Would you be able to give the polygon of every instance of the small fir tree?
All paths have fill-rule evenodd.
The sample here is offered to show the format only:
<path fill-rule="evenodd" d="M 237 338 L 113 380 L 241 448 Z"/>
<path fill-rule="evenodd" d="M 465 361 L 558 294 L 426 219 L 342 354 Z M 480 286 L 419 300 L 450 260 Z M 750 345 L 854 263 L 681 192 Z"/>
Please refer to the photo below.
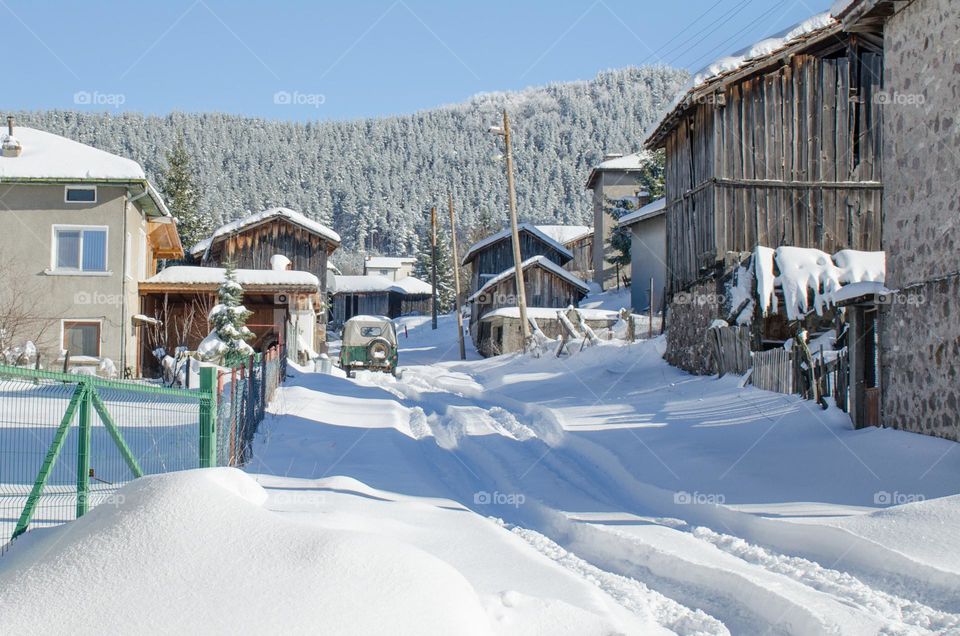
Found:
<path fill-rule="evenodd" d="M 438 227 L 437 238 L 437 313 L 447 313 L 454 307 L 455 295 L 454 275 L 449 236 L 447 232 Z M 421 232 L 418 243 L 414 272 L 414 276 L 432 285 L 432 262 L 431 230 L 428 225 L 425 231 Z"/>
<path fill-rule="evenodd" d="M 184 137 L 181 131 L 171 151 L 166 153 L 167 168 L 160 176 L 160 189 L 171 212 L 177 220 L 177 229 L 184 247 L 188 249 L 200 241 L 208 237 L 212 229 L 212 221 L 200 211 L 200 190 L 196 182 L 196 178 L 186 146 Z"/>
<path fill-rule="evenodd" d="M 242 305 L 243 288 L 236 280 L 235 266 L 228 262 L 225 266 L 225 280 L 220 286 L 217 293 L 218 303 L 210 312 L 210 320 L 217 338 L 223 343 L 220 353 L 224 358 L 228 359 L 232 356 L 252 353 L 252 348 L 246 342 L 254 337 L 252 331 L 246 326 L 246 322 L 253 313 Z"/>

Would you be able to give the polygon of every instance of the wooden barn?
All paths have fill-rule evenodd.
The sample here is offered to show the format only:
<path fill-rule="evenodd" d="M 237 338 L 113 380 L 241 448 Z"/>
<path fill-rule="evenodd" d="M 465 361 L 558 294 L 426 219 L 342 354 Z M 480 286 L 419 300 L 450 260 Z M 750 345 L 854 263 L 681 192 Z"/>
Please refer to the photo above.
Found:
<path fill-rule="evenodd" d="M 159 363 L 151 352 L 161 346 L 169 353 L 182 346 L 193 352 L 212 330 L 207 316 L 216 303 L 217 290 L 226 277 L 222 268 L 173 265 L 139 284 L 140 304 L 140 341 L 138 366 L 146 377 L 156 377 L 160 370 Z M 244 288 L 243 305 L 253 312 L 246 324 L 256 336 L 249 344 L 257 351 L 264 351 L 277 343 L 287 343 L 290 358 L 304 360 L 314 352 L 317 311 L 320 302 L 320 279 L 309 272 L 236 269 L 236 280 Z"/>
<path fill-rule="evenodd" d="M 867 251 L 881 250 L 880 110 L 878 103 L 883 64 L 881 43 L 873 34 L 845 32 L 829 14 L 820 14 L 786 32 L 698 73 L 676 104 L 653 128 L 646 142 L 648 149 L 665 148 L 667 299 L 697 297 L 705 302 L 670 302 L 667 360 L 694 373 L 710 372 L 704 332 L 713 319 L 726 317 L 723 284 L 757 245 L 815 247 L 830 255 L 846 248 Z"/>
<path fill-rule="evenodd" d="M 397 281 L 378 275 L 356 276 L 339 276 L 334 276 L 334 284 L 329 313 L 330 327 L 339 328 L 352 317 L 358 315 L 375 315 L 395 318 L 402 315 L 430 313 L 432 308 L 432 286 L 414 277 L 408 276 Z"/>
<path fill-rule="evenodd" d="M 535 256 L 526 260 L 522 264 L 527 305 L 531 308 L 564 308 L 578 305 L 588 292 L 587 284 L 544 256 Z M 501 337 L 494 338 L 492 322 L 483 320 L 486 315 L 499 309 L 516 306 L 516 288 L 515 269 L 511 267 L 495 277 L 490 279 L 467 300 L 471 307 L 470 330 L 476 349 L 484 355 L 493 355 L 503 351 L 492 344 L 503 341 Z"/>
<path fill-rule="evenodd" d="M 469 291 L 476 292 L 487 282 L 515 265 L 512 248 L 511 229 L 507 228 L 472 245 L 467 251 L 461 264 L 471 266 L 471 281 Z M 524 261 L 536 256 L 543 256 L 562 267 L 572 260 L 574 256 L 569 249 L 534 225 L 524 223 L 517 226 L 520 237 L 521 256 Z"/>
<path fill-rule="evenodd" d="M 320 280 L 320 298 L 323 302 L 318 305 L 318 319 L 317 340 L 321 343 L 325 341 L 326 310 L 323 306 L 327 297 L 327 273 L 328 257 L 340 246 L 340 237 L 336 232 L 296 211 L 277 206 L 231 222 L 216 229 L 210 237 L 190 248 L 190 253 L 201 266 L 220 267 L 231 260 L 237 268 L 257 270 L 269 270 L 272 266 L 271 260 L 276 254 L 289 258 L 291 270 L 310 272 Z"/>
<path fill-rule="evenodd" d="M 594 237 L 593 227 L 578 225 L 537 225 L 536 228 L 562 245 L 572 254 L 573 258 L 564 265 L 564 269 L 573 273 L 583 280 L 592 280 L 594 270 L 594 255 L 593 251 Z"/>

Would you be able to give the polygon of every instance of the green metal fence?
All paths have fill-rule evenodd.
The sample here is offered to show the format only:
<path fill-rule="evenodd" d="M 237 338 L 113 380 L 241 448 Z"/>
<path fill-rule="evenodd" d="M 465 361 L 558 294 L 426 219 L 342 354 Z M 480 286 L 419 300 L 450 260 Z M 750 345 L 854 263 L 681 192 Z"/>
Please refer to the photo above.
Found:
<path fill-rule="evenodd" d="M 213 466 L 243 466 L 250 458 L 254 434 L 265 415 L 266 405 L 286 375 L 285 352 L 282 347 L 246 358 L 231 369 L 201 368 L 199 389 L 176 389 L 143 382 L 110 381 L 90 376 L 51 372 L 0 365 L 0 554 L 10 541 L 29 529 L 56 525 L 75 519 L 97 505 L 122 503 L 115 492 L 123 483 L 142 475 Z"/>
<path fill-rule="evenodd" d="M 144 383 L 113 381 L 87 376 L 0 366 L 0 552 L 13 539 L 29 529 L 59 524 L 83 515 L 94 505 L 118 503 L 115 492 L 124 483 L 142 475 L 217 465 L 216 422 L 217 403 L 216 369 L 202 369 L 199 391 L 167 388 Z"/>

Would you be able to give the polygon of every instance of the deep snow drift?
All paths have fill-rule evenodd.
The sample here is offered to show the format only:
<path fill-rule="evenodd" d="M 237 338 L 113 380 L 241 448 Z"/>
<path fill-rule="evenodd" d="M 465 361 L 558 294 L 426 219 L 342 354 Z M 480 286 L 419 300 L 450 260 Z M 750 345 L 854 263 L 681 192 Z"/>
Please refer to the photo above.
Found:
<path fill-rule="evenodd" d="M 0 570 L 0 633 L 197 633 L 450 634 L 490 634 L 484 610 L 469 583 L 449 565 L 412 546 L 364 531 L 344 531 L 307 525 L 262 508 L 268 494 L 252 478 L 235 469 L 221 468 L 144 477 L 118 491 L 118 506 L 102 505 L 73 523 L 29 534 L 12 547 Z"/>

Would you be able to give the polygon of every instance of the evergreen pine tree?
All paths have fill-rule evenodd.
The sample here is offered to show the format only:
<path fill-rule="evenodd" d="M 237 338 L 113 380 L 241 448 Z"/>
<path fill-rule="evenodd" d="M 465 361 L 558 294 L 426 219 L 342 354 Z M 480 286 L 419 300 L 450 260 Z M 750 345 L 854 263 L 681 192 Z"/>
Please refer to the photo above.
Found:
<path fill-rule="evenodd" d="M 455 294 L 454 276 L 449 234 L 444 230 L 438 227 L 437 238 L 437 310 L 439 314 L 448 313 L 454 306 Z M 432 268 L 433 260 L 432 255 L 431 232 L 429 228 L 420 233 L 414 270 L 414 276 L 432 285 Z"/>
<path fill-rule="evenodd" d="M 245 323 L 253 313 L 242 305 L 243 288 L 236 280 L 236 274 L 234 264 L 227 262 L 225 266 L 225 279 L 218 289 L 217 296 L 218 304 L 210 311 L 210 319 L 217 337 L 224 344 L 219 353 L 227 360 L 239 354 L 248 355 L 254 351 L 246 342 L 255 336 Z"/>
<path fill-rule="evenodd" d="M 200 211 L 200 193 L 182 132 L 180 132 L 171 151 L 166 153 L 167 166 L 160 176 L 160 190 L 173 215 L 177 220 L 177 229 L 184 247 L 188 249 L 198 242 L 208 237 L 212 229 L 210 219 Z"/>

